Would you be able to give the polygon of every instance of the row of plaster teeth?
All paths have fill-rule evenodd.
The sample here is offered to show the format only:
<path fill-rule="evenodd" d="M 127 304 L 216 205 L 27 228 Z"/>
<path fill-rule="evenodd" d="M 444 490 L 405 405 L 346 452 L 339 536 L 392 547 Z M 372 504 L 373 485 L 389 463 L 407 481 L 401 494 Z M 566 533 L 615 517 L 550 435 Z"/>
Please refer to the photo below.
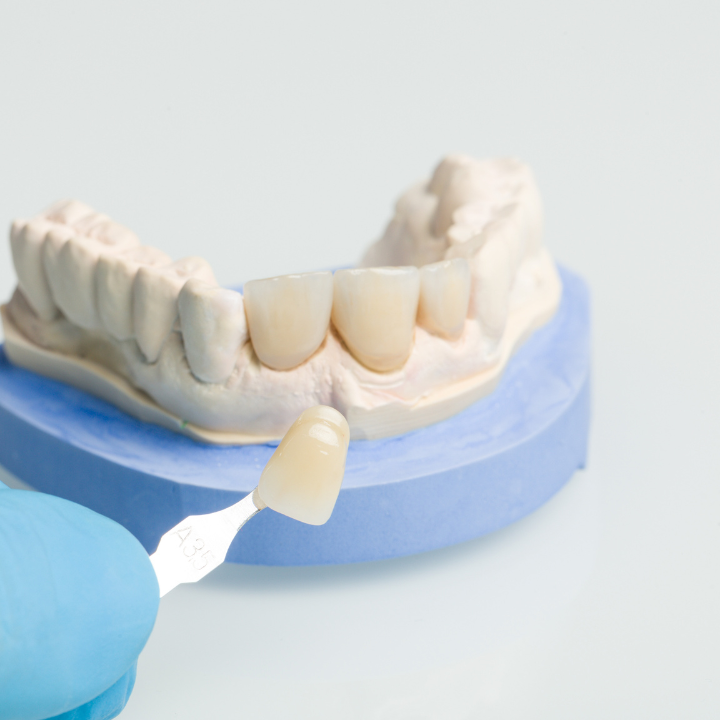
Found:
<path fill-rule="evenodd" d="M 148 362 L 156 362 L 169 335 L 180 324 L 189 367 L 199 380 L 211 383 L 225 382 L 233 371 L 239 349 L 250 339 L 259 361 L 276 370 L 288 370 L 306 361 L 323 344 L 331 321 L 352 354 L 364 365 L 379 372 L 402 367 L 412 350 L 416 324 L 445 339 L 455 340 L 463 333 L 466 317 L 475 318 L 492 344 L 500 341 L 508 315 L 510 292 L 518 265 L 541 225 L 541 210 L 533 182 L 525 182 L 498 211 L 482 199 L 493 196 L 493 165 L 453 155 L 440 163 L 429 182 L 410 189 L 398 202 L 395 211 L 405 225 L 394 229 L 392 222 L 380 248 L 383 259 L 399 266 L 309 273 L 246 282 L 244 294 L 219 288 L 209 265 L 202 258 L 186 258 L 173 264 L 162 251 L 141 246 L 133 233 L 75 200 L 55 205 L 33 221 L 13 223 L 11 242 L 21 289 L 41 319 L 52 320 L 59 309 L 74 323 L 86 329 L 103 329 L 119 341 L 134 338 Z"/>

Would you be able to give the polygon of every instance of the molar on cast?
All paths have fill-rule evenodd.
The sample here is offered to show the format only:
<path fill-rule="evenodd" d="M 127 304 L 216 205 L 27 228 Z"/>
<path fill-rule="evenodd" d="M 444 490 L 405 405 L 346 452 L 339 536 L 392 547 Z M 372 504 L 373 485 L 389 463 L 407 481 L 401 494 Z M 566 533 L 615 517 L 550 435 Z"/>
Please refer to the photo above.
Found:
<path fill-rule="evenodd" d="M 60 200 L 49 207 L 40 215 L 51 221 L 68 226 L 73 226 L 84 217 L 94 214 L 94 210 L 86 204 L 76 200 Z"/>
<path fill-rule="evenodd" d="M 378 371 L 389 371 L 402 366 L 411 353 L 420 291 L 420 277 L 417 267 L 386 267 L 345 270 L 338 270 L 334 276 L 334 288 L 332 320 L 345 343 L 356 358 L 368 368 Z"/>
<path fill-rule="evenodd" d="M 449 178 L 439 198 L 437 209 L 432 225 L 433 232 L 436 237 L 444 236 L 453 223 L 453 214 L 459 208 L 477 199 L 489 194 L 488 190 L 492 187 L 491 170 L 489 164 L 476 161 L 469 161 L 465 163 L 456 164 L 448 170 Z"/>
<path fill-rule="evenodd" d="M 262 501 L 270 508 L 296 520 L 313 525 L 322 525 L 330 518 L 341 487 L 350 435 L 347 421 L 341 413 L 329 406 L 315 406 L 303 412 L 286 433 L 262 473 L 257 490 Z"/>
<path fill-rule="evenodd" d="M 243 287 L 249 334 L 256 354 L 263 364 L 276 370 L 289 370 L 299 365 L 313 355 L 325 339 L 329 325 L 333 300 L 333 278 L 331 272 L 313 272 L 249 281 Z"/>
<path fill-rule="evenodd" d="M 133 285 L 132 313 L 133 317 L 133 333 L 140 349 L 148 362 L 153 363 L 157 361 L 164 343 L 172 331 L 178 316 L 178 298 L 180 291 L 187 280 L 194 276 L 213 285 L 217 284 L 209 264 L 201 257 L 187 257 L 169 265 L 159 267 L 143 266 L 137 271 Z"/>
<path fill-rule="evenodd" d="M 59 311 L 50 290 L 43 263 L 43 246 L 47 233 L 54 227 L 52 222 L 39 218 L 28 221 L 15 220 L 11 227 L 10 236 L 11 252 L 18 279 L 18 284 L 28 303 L 38 317 L 47 322 L 53 321 Z"/>
<path fill-rule="evenodd" d="M 190 278 L 179 292 L 178 307 L 186 358 L 192 372 L 199 380 L 209 383 L 223 383 L 232 373 L 236 363 L 238 350 L 248 340 L 248 335 L 243 298 L 239 292 L 217 287 L 196 278 Z"/>
<path fill-rule="evenodd" d="M 471 274 L 468 262 L 462 258 L 456 258 L 423 266 L 420 270 L 420 292 L 418 310 L 418 324 L 434 334 L 452 340 L 457 339 L 462 334 L 467 316 L 471 286 Z"/>
<path fill-rule="evenodd" d="M 101 323 L 107 332 L 117 340 L 127 340 L 133 337 L 132 294 L 134 279 L 141 266 L 156 266 L 169 265 L 172 261 L 170 257 L 158 249 L 148 246 L 140 246 L 115 254 L 102 254 L 98 261 L 95 276 L 98 311 Z"/>

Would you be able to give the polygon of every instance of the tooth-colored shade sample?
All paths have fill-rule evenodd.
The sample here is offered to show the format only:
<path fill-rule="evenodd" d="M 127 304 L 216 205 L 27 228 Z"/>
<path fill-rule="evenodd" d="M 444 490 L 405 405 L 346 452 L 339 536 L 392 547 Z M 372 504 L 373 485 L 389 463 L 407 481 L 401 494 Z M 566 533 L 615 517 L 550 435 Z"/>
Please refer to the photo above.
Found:
<path fill-rule="evenodd" d="M 258 493 L 267 506 L 279 513 L 308 524 L 322 525 L 330 518 L 342 484 L 349 441 L 349 426 L 344 416 L 335 409 L 325 406 L 316 406 L 304 411 L 288 431 L 263 470 L 258 487 Z"/>
<path fill-rule="evenodd" d="M 418 324 L 435 334 L 450 339 L 457 339 L 462 333 L 468 312 L 471 283 L 471 274 L 468 262 L 462 258 L 456 258 L 423 266 L 420 270 L 420 296 L 418 308 Z"/>
<path fill-rule="evenodd" d="M 316 351 L 325 338 L 330 320 L 333 298 L 333 280 L 331 272 L 314 272 L 302 274 L 283 276 L 246 282 L 243 289 L 249 332 L 257 357 L 266 365 L 277 370 L 288 370 L 302 363 Z"/>
<path fill-rule="evenodd" d="M 412 349 L 420 286 L 419 273 L 417 267 L 387 267 L 336 271 L 334 278 L 334 293 L 332 319 L 335 326 L 353 355 L 368 368 L 379 371 L 393 370 L 403 365 L 409 356 Z"/>
<path fill-rule="evenodd" d="M 246 341 L 248 336 L 243 297 L 240 293 L 211 285 L 199 279 L 192 278 L 185 283 L 179 295 L 178 302 L 180 322 L 187 361 L 194 375 L 203 382 L 214 383 L 224 382 L 232 373 L 236 363 L 238 350 Z"/>
<path fill-rule="evenodd" d="M 98 261 L 95 276 L 98 313 L 103 327 L 114 337 L 119 340 L 127 340 L 133 336 L 132 304 L 132 289 L 135 276 L 141 266 L 159 266 L 172 263 L 171 258 L 161 251 L 149 246 L 140 246 L 118 254 L 103 254 Z"/>
<path fill-rule="evenodd" d="M 52 321 L 57 314 L 57 306 L 53 299 L 44 268 L 42 250 L 46 235 L 53 228 L 53 223 L 42 219 L 35 219 L 28 222 L 22 221 L 15 221 L 12 225 L 10 235 L 11 250 L 14 264 L 18 278 L 18 283 L 29 304 L 40 318 L 45 321 Z"/>
<path fill-rule="evenodd" d="M 167 266 L 158 267 L 144 266 L 139 269 L 134 279 L 132 308 L 133 316 L 133 332 L 139 346 L 148 362 L 153 363 L 158 359 L 163 345 L 173 328 L 178 317 L 178 296 L 184 284 L 191 277 L 196 277 L 209 283 L 217 284 L 209 264 L 204 259 L 197 257 L 187 257 Z"/>

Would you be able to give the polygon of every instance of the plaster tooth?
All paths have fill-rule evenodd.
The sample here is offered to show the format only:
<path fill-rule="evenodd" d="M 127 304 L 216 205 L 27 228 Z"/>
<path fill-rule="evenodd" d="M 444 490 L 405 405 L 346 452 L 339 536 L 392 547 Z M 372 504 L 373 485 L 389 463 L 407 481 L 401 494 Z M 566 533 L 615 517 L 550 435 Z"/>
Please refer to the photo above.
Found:
<path fill-rule="evenodd" d="M 44 321 L 51 321 L 56 317 L 58 310 L 52 296 L 45 272 L 43 261 L 43 245 L 47 234 L 54 227 L 53 223 L 42 218 L 37 218 L 29 221 L 19 220 L 14 221 L 11 227 L 10 236 L 11 251 L 20 289 L 35 313 Z"/>
<path fill-rule="evenodd" d="M 475 161 L 469 161 L 449 168 L 447 181 L 439 197 L 437 209 L 432 225 L 434 235 L 441 238 L 452 225 L 454 212 L 463 206 L 490 194 L 492 187 L 492 169 L 489 164 Z"/>
<path fill-rule="evenodd" d="M 179 317 L 187 361 L 195 377 L 204 382 L 213 383 L 224 383 L 233 372 L 236 363 L 238 351 L 248 339 L 247 325 L 242 294 L 234 291 L 217 287 L 192 277 L 183 286 L 178 298 Z"/>
<path fill-rule="evenodd" d="M 500 234 L 490 236 L 470 263 L 472 278 L 472 285 L 470 303 L 470 314 L 477 319 L 492 349 L 497 346 L 502 337 L 508 317 L 510 293 L 515 275 L 515 268 L 512 246 L 503 240 Z"/>
<path fill-rule="evenodd" d="M 94 239 L 77 235 L 63 240 L 67 237 L 65 233 L 58 234 L 50 232 L 46 240 L 47 252 L 44 257 L 47 277 L 54 300 L 67 318 L 75 324 L 85 329 L 97 329 L 101 326 L 97 310 L 95 291 L 95 269 L 99 258 L 105 247 Z"/>
<path fill-rule="evenodd" d="M 312 272 L 250 281 L 245 284 L 243 290 L 250 337 L 256 354 L 263 364 L 277 370 L 288 370 L 302 363 L 316 351 L 325 338 L 329 324 L 333 300 L 333 278 L 331 272 Z"/>
<path fill-rule="evenodd" d="M 460 154 L 454 154 L 444 157 L 436 167 L 430 180 L 427 186 L 427 191 L 438 196 L 442 195 L 448 186 L 451 179 L 456 170 L 461 167 L 472 163 L 477 162 L 468 156 Z"/>
<path fill-rule="evenodd" d="M 148 362 L 153 363 L 158 359 L 163 345 L 173 328 L 178 317 L 178 298 L 180 291 L 189 278 L 196 277 L 213 285 L 217 284 L 209 264 L 201 257 L 188 257 L 169 265 L 160 267 L 146 266 L 140 267 L 135 276 L 132 294 L 133 333 L 141 350 Z"/>
<path fill-rule="evenodd" d="M 63 200 L 53 204 L 42 213 L 42 216 L 51 221 L 69 226 L 73 226 L 84 217 L 95 214 L 93 209 L 87 205 L 76 200 Z"/>
<path fill-rule="evenodd" d="M 418 324 L 435 334 L 448 339 L 456 339 L 462 334 L 467 316 L 471 285 L 471 274 L 468 262 L 462 258 L 456 258 L 423 266 L 420 270 L 420 295 L 418 309 Z"/>
<path fill-rule="evenodd" d="M 138 270 L 143 266 L 163 266 L 172 262 L 170 257 L 158 249 L 148 246 L 140 246 L 115 254 L 104 254 L 100 256 L 95 273 L 96 291 L 99 317 L 102 325 L 108 333 L 118 340 L 127 340 L 133 336 L 132 302 L 133 283 Z"/>
<path fill-rule="evenodd" d="M 420 286 L 419 270 L 415 267 L 387 267 L 347 270 L 340 270 L 335 273 L 332 321 L 353 355 L 368 368 L 378 371 L 389 371 L 402 366 L 409 356 L 412 349 Z"/>
<path fill-rule="evenodd" d="M 263 470 L 258 486 L 258 493 L 265 504 L 275 511 L 305 523 L 321 526 L 330 518 L 342 484 L 349 441 L 349 428 L 346 419 L 335 409 L 325 406 L 317 406 L 305 411 L 290 428 Z"/>

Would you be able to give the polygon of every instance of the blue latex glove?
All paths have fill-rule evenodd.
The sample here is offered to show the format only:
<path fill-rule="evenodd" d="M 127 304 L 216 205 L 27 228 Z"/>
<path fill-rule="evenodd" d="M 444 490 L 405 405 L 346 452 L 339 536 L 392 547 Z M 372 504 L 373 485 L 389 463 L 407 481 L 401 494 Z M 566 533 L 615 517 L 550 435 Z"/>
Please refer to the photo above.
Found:
<path fill-rule="evenodd" d="M 158 584 L 147 554 L 138 541 L 120 525 L 75 503 L 39 493 L 9 489 L 0 482 L 0 720 L 42 720 L 58 716 L 64 720 L 107 720 L 121 712 L 133 688 L 137 658 L 153 629 L 159 602 Z"/>

